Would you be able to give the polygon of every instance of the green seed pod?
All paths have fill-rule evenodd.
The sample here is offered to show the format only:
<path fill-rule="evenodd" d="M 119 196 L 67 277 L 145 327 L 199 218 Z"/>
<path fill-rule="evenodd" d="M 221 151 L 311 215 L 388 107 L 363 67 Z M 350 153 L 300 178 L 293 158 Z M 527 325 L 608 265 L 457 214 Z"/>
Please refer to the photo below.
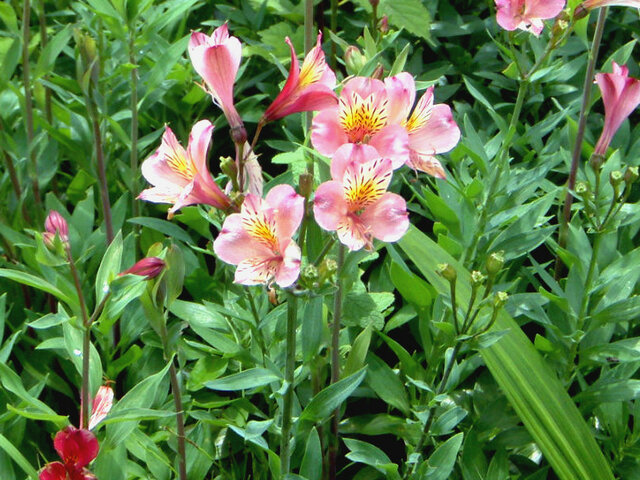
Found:
<path fill-rule="evenodd" d="M 504 251 L 499 251 L 491 254 L 487 259 L 486 264 L 486 269 L 490 277 L 496 274 L 501 270 L 503 266 L 505 261 L 504 256 Z"/>
<path fill-rule="evenodd" d="M 479 271 L 476 270 L 472 271 L 471 276 L 472 286 L 476 287 L 484 283 L 486 279 L 486 276 Z"/>
<path fill-rule="evenodd" d="M 457 277 L 457 273 L 454 267 L 449 264 L 445 263 L 438 265 L 438 273 L 444 278 L 450 282 L 454 282 Z"/>

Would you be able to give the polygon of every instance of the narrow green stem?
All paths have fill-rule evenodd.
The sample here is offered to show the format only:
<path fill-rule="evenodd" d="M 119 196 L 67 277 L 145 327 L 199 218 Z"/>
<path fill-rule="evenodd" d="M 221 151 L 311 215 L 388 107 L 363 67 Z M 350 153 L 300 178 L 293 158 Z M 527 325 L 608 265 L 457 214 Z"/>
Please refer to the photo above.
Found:
<path fill-rule="evenodd" d="M 94 139 L 97 164 L 97 170 L 99 182 L 102 207 L 106 231 L 107 246 L 113 241 L 114 236 L 110 203 L 103 148 L 102 143 L 102 136 L 100 128 L 100 124 L 99 115 L 95 106 L 91 98 L 87 98 L 87 106 L 91 120 Z"/>
<path fill-rule="evenodd" d="M 335 34 L 337 33 L 338 5 L 338 0 L 330 0 L 331 7 L 330 28 L 331 32 Z M 330 56 L 330 64 L 331 68 L 335 71 L 337 67 L 337 59 L 336 61 L 337 53 L 336 48 L 336 44 L 332 39 L 331 43 Z"/>
<path fill-rule="evenodd" d="M 180 480 L 187 480 L 186 459 L 185 436 L 184 413 L 181 395 L 181 390 L 175 365 L 173 358 L 169 369 L 171 388 L 174 400 L 174 405 L 176 412 L 177 441 L 179 460 L 179 476 Z"/>
<path fill-rule="evenodd" d="M 591 91 L 594 79 L 595 68 L 602 37 L 607 14 L 607 6 L 600 9 L 592 43 L 587 70 L 583 85 L 583 91 L 581 108 L 579 116 L 577 135 L 576 135 L 566 192 L 560 223 L 558 242 L 558 246 L 562 249 L 566 247 L 568 239 L 568 227 L 571 220 L 571 209 L 573 201 L 573 196 L 572 191 L 574 190 L 585 131 L 587 118 L 591 96 Z M 561 275 L 562 267 L 560 258 L 557 254 L 555 261 L 555 274 L 556 280 Z"/>
<path fill-rule="evenodd" d="M 456 298 L 456 281 L 454 280 L 449 282 L 450 284 L 450 288 L 451 306 L 455 329 L 456 335 L 461 334 L 460 326 L 458 318 Z"/>
<path fill-rule="evenodd" d="M 45 8 L 45 0 L 39 0 L 39 10 L 38 14 L 40 31 L 40 39 L 41 51 L 44 50 L 48 42 Z M 51 126 L 52 123 L 52 113 L 51 90 L 48 86 L 44 85 L 45 100 L 45 114 L 47 121 Z M 49 77 L 48 74 L 43 75 L 43 80 L 47 81 Z"/>
<path fill-rule="evenodd" d="M 131 121 L 131 132 L 130 164 L 132 179 L 131 183 L 132 205 L 132 210 L 134 217 L 139 216 L 139 203 L 136 198 L 138 194 L 138 133 L 138 72 L 137 67 L 131 70 L 130 75 L 131 96 L 130 97 Z M 132 65 L 136 65 L 135 46 L 135 27 L 131 27 L 129 31 L 129 61 Z"/>
<path fill-rule="evenodd" d="M 29 58 L 30 26 L 31 0 L 23 0 L 23 20 L 22 43 L 22 56 L 23 78 L 25 105 L 25 124 L 27 140 L 27 150 L 30 161 L 30 173 L 34 198 L 35 203 L 38 211 L 41 203 L 37 171 L 37 161 L 34 143 L 33 98 L 32 100 L 30 69 Z"/>
<path fill-rule="evenodd" d="M 79 276 L 71 251 L 70 245 L 67 242 L 66 247 L 67 259 L 77 295 L 81 313 L 83 333 L 82 362 L 81 410 L 81 417 L 80 428 L 84 428 L 88 424 L 90 395 L 89 388 L 89 378 L 90 340 L 91 322 L 87 313 L 86 304 Z"/>
<path fill-rule="evenodd" d="M 295 359 L 296 345 L 297 309 L 297 298 L 293 295 L 288 295 L 287 304 L 287 317 L 286 350 L 285 379 L 287 386 L 283 401 L 282 426 L 280 451 L 281 475 L 283 479 L 289 474 L 290 468 L 290 448 L 294 386 Z"/>
<path fill-rule="evenodd" d="M 372 22 L 371 29 L 371 34 L 374 39 L 378 39 L 377 23 L 378 25 L 378 4 L 376 3 L 372 3 L 372 14 L 371 18 Z"/>
<path fill-rule="evenodd" d="M 340 374 L 339 337 L 340 332 L 342 311 L 343 289 L 342 270 L 344 265 L 345 253 L 345 247 L 341 242 L 338 247 L 337 268 L 337 289 L 334 297 L 334 301 L 331 348 L 331 384 L 335 383 L 339 380 Z M 331 437 L 329 447 L 329 480 L 335 480 L 337 472 L 337 455 L 339 443 L 339 433 L 340 411 L 339 407 L 333 411 L 331 426 Z"/>
<path fill-rule="evenodd" d="M 479 313 L 482 307 L 482 302 L 488 297 L 493 287 L 494 278 L 489 278 L 485 287 L 483 295 L 480 302 L 472 315 L 469 318 L 469 313 L 471 310 L 471 306 L 468 310 L 467 315 L 463 323 L 462 331 L 463 335 L 467 333 L 473 324 Z"/>
<path fill-rule="evenodd" d="M 253 332 L 261 352 L 263 364 L 266 367 L 267 350 L 261 333 L 259 327 L 261 319 L 257 309 L 255 303 L 253 296 L 251 293 L 250 288 L 246 288 L 245 291 L 247 295 L 249 302 L 250 308 L 256 324 L 254 328 L 253 327 Z"/>
<path fill-rule="evenodd" d="M 316 259 L 313 263 L 313 265 L 317 267 L 324 258 L 328 252 L 329 252 L 335 241 L 333 237 L 329 239 Z"/>
<path fill-rule="evenodd" d="M 454 364 L 462 344 L 462 342 L 458 342 L 454 346 L 451 354 L 446 364 L 443 372 L 443 376 L 434 396 L 436 397 L 444 392 Z M 433 422 L 435 406 L 430 406 L 427 413 L 427 418 L 419 440 L 414 451 L 420 455 L 422 455 L 422 451 L 425 445 Z M 419 466 L 419 462 L 417 458 L 411 469 L 407 469 L 405 478 L 408 479 L 413 478 Z"/>
<path fill-rule="evenodd" d="M 597 260 L 602 238 L 602 232 L 599 231 L 595 233 L 594 243 L 592 249 L 591 257 L 589 267 L 584 287 L 584 291 L 578 319 L 578 329 L 582 329 L 584 325 L 584 322 L 590 297 L 590 292 L 597 264 Z"/>

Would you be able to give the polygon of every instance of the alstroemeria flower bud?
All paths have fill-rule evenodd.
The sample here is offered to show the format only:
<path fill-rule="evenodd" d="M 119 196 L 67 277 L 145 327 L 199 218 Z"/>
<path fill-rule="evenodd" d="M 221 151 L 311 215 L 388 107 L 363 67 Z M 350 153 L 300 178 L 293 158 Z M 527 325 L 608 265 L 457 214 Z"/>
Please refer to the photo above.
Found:
<path fill-rule="evenodd" d="M 165 263 L 162 259 L 155 257 L 147 257 L 142 259 L 128 269 L 120 273 L 119 276 L 130 274 L 141 276 L 145 276 L 147 280 L 154 278 L 160 274 L 165 267 Z"/>
<path fill-rule="evenodd" d="M 45 221 L 45 227 L 46 233 L 50 234 L 52 237 L 58 234 L 63 242 L 67 242 L 69 238 L 68 237 L 69 230 L 68 229 L 68 225 L 66 221 L 58 211 L 51 210 L 48 215 Z"/>
<path fill-rule="evenodd" d="M 592 9 L 609 6 L 622 6 L 640 8 L 640 0 L 586 0 L 579 5 L 578 5 L 574 11 L 574 18 L 578 19 L 582 18 L 588 14 Z"/>

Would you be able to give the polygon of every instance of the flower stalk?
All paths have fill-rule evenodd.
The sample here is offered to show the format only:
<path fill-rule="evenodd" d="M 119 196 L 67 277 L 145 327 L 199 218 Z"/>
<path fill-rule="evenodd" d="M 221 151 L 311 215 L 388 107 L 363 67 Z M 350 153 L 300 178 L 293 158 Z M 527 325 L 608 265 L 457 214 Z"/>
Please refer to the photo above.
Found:
<path fill-rule="evenodd" d="M 281 435 L 280 454 L 281 476 L 284 480 L 290 471 L 290 459 L 291 451 L 290 447 L 292 420 L 292 413 L 294 390 L 294 383 L 296 340 L 297 312 L 297 297 L 289 293 L 287 301 L 287 319 L 286 344 L 285 383 L 287 386 L 283 401 L 282 426 Z"/>

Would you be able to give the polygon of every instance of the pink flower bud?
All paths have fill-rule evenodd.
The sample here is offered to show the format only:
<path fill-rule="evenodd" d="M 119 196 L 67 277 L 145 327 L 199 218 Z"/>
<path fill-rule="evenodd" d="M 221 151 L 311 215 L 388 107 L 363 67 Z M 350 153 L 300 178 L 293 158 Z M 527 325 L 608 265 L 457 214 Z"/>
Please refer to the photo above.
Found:
<path fill-rule="evenodd" d="M 120 273 L 119 276 L 130 274 L 141 276 L 145 276 L 147 280 L 154 278 L 160 274 L 165 267 L 165 263 L 162 259 L 155 257 L 146 257 L 139 261 L 130 268 Z"/>
<path fill-rule="evenodd" d="M 54 237 L 57 233 L 63 241 L 66 242 L 68 241 L 68 225 L 66 221 L 58 211 L 51 210 L 45 221 L 45 227 L 46 233 L 51 234 L 46 236 Z"/>
<path fill-rule="evenodd" d="M 92 410 L 89 422 L 89 429 L 91 430 L 101 421 L 107 416 L 113 405 L 114 393 L 113 389 L 109 386 L 102 385 L 99 389 L 93 401 Z"/>

